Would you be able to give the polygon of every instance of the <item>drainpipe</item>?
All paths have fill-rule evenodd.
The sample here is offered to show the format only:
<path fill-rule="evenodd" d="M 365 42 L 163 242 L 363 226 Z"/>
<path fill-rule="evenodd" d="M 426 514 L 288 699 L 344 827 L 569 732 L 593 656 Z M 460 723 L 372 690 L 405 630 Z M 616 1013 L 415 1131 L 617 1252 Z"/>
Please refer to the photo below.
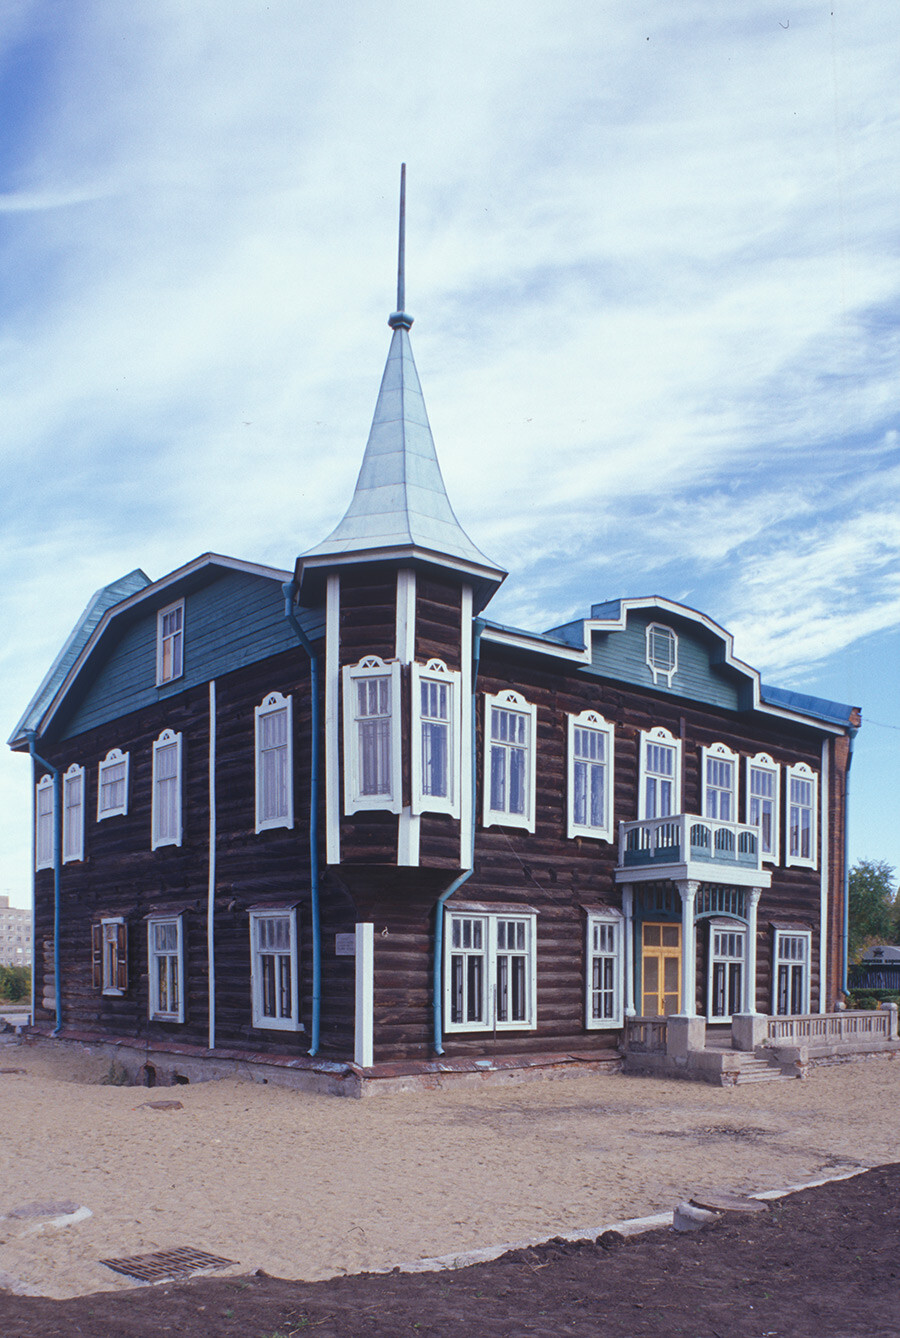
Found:
<path fill-rule="evenodd" d="M 284 614 L 310 661 L 311 723 L 311 759 L 309 837 L 311 900 L 312 955 L 313 978 L 310 1057 L 316 1057 L 319 1046 L 321 1003 L 321 934 L 319 892 L 318 815 L 318 799 L 320 732 L 318 701 L 319 669 L 314 650 L 294 611 L 295 581 L 283 584 Z"/>
<path fill-rule="evenodd" d="M 851 725 L 849 732 L 849 744 L 844 786 L 843 878 L 843 915 L 842 938 L 842 991 L 845 996 L 849 993 L 848 978 L 849 910 L 849 859 L 848 855 L 849 823 L 850 771 L 852 765 L 854 744 L 859 728 Z"/>
<path fill-rule="evenodd" d="M 472 718 L 471 764 L 472 774 L 472 846 L 469 867 L 456 877 L 439 897 L 435 909 L 433 988 L 434 1050 L 437 1055 L 445 1054 L 442 1043 L 443 1019 L 442 957 L 443 941 L 443 909 L 446 902 L 474 873 L 475 832 L 476 828 L 476 788 L 477 768 L 476 745 L 476 687 L 479 667 L 481 639 L 484 626 L 483 619 L 475 618 L 473 626 Z"/>
<path fill-rule="evenodd" d="M 52 776 L 54 803 L 53 845 L 54 894 L 54 972 L 56 1025 L 51 1035 L 58 1036 L 62 1027 L 60 929 L 60 906 L 62 798 L 62 788 L 59 770 L 36 752 L 34 731 L 29 731 L 26 737 L 32 762 L 41 766 Z M 35 899 L 36 874 L 33 878 L 33 904 Z M 36 960 L 36 939 L 33 935 L 33 953 Z"/>

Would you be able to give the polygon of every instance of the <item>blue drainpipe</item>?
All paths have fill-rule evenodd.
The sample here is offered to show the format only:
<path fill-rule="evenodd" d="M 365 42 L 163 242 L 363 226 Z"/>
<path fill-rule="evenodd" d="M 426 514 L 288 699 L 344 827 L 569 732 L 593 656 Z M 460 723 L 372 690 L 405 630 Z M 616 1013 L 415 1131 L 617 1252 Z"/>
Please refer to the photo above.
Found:
<path fill-rule="evenodd" d="M 62 788 L 59 770 L 36 752 L 34 731 L 29 731 L 27 737 L 29 752 L 33 762 L 44 768 L 52 776 L 54 801 L 53 847 L 54 893 L 54 971 L 56 1024 L 51 1035 L 58 1036 L 62 1026 L 60 927 L 61 830 L 62 818 Z"/>
<path fill-rule="evenodd" d="M 311 760 L 309 838 L 311 902 L 312 960 L 313 978 L 310 1057 L 315 1057 L 319 1047 L 321 1004 L 321 933 L 319 891 L 318 818 L 318 802 L 320 731 L 318 701 L 319 668 L 314 650 L 294 611 L 295 582 L 286 582 L 282 587 L 285 601 L 284 613 L 310 661 L 311 723 Z"/>
<path fill-rule="evenodd" d="M 434 1051 L 437 1055 L 445 1054 L 442 1043 L 443 1023 L 442 954 L 443 948 L 443 909 L 446 902 L 474 873 L 475 830 L 476 826 L 476 782 L 477 772 L 476 749 L 477 734 L 476 727 L 476 687 L 480 658 L 481 639 L 484 626 L 483 620 L 476 618 L 473 625 L 472 719 L 471 763 L 472 775 L 472 845 L 469 867 L 459 874 L 438 898 L 435 909 L 433 984 Z"/>
<path fill-rule="evenodd" d="M 845 773 L 844 800 L 843 878 L 843 917 L 842 940 L 842 991 L 845 996 L 849 993 L 848 978 L 849 912 L 849 858 L 848 854 L 849 824 L 850 771 L 852 763 L 854 743 L 859 727 L 851 727 L 849 733 L 849 744 L 847 766 Z"/>

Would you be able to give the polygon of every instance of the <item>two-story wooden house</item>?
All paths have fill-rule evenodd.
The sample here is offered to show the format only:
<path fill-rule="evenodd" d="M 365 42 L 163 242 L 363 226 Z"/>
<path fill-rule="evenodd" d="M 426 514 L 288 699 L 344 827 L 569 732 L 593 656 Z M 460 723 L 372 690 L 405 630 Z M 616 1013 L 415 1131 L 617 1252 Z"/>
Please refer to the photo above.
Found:
<path fill-rule="evenodd" d="M 208 553 L 156 582 L 137 571 L 99 592 L 81 619 L 9 741 L 33 756 L 36 1028 L 73 1041 L 105 1044 L 145 1077 L 218 1073 L 236 1060 L 312 1085 L 357 1090 L 364 1075 L 474 1071 L 618 1059 L 628 1018 L 677 1018 L 688 1050 L 714 1039 L 752 1049 L 760 1017 L 829 1011 L 840 988 L 844 954 L 845 780 L 858 711 L 768 686 L 735 655 L 730 635 L 703 614 L 660 597 L 625 598 L 593 606 L 585 619 L 539 633 L 499 625 L 483 613 L 506 573 L 478 550 L 460 526 L 446 496 L 409 342 L 410 317 L 399 310 L 361 471 L 348 511 L 332 534 L 285 572 Z"/>

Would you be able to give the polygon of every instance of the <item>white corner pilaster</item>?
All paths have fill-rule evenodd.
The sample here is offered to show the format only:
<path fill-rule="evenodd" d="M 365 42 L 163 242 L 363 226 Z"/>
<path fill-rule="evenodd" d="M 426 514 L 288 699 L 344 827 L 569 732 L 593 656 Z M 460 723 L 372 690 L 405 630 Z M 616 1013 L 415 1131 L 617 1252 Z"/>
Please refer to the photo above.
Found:
<path fill-rule="evenodd" d="M 625 1016 L 630 1017 L 636 1016 L 635 1001 L 634 919 L 634 902 L 633 885 L 627 884 L 622 886 L 622 900 L 625 934 L 624 950 L 625 1000 Z"/>
<path fill-rule="evenodd" d="M 361 1068 L 370 1068 L 374 1062 L 374 927 L 372 923 L 356 923 L 355 928 L 355 1002 L 354 1063 Z"/>
<path fill-rule="evenodd" d="M 325 697 L 325 728 L 324 732 L 326 859 L 327 864 L 340 864 L 340 820 L 341 786 L 339 755 L 339 696 L 340 676 L 339 659 L 340 637 L 340 574 L 334 573 L 327 577 L 326 596 Z M 316 710 L 316 704 L 312 702 L 312 709 Z"/>
<path fill-rule="evenodd" d="M 398 661 L 405 666 L 411 664 L 415 657 L 416 605 L 416 574 L 414 570 L 402 568 L 397 572 L 395 654 Z M 405 805 L 401 810 L 398 821 L 398 847 L 397 862 L 399 866 L 419 866 L 420 816 L 412 813 L 410 805 Z"/>
<path fill-rule="evenodd" d="M 830 779 L 830 741 L 826 738 L 822 740 L 821 753 L 820 806 L 820 915 L 818 1012 L 827 1012 L 828 986 L 828 922 L 830 875 L 829 848 L 830 840 L 829 813 Z"/>
<path fill-rule="evenodd" d="M 699 882 L 695 880 L 677 880 L 675 884 L 682 899 L 682 986 L 680 1015 L 691 1017 L 696 1016 L 696 939 L 694 919 L 695 900 Z"/>
<path fill-rule="evenodd" d="M 460 867 L 465 869 L 471 866 L 473 860 L 474 806 L 473 768 L 475 764 L 472 742 L 473 730 L 473 625 L 473 595 L 471 586 L 463 585 L 461 593 L 460 659 L 461 674 L 460 683 L 460 738 L 459 742 L 460 826 Z"/>

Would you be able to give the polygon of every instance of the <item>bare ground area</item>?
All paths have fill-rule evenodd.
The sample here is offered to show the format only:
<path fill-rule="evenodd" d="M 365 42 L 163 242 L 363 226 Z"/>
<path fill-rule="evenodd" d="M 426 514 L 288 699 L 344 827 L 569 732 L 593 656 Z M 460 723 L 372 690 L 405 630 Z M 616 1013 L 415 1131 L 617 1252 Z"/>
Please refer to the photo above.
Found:
<path fill-rule="evenodd" d="M 600 1076 L 516 1086 L 428 1091 L 351 1102 L 233 1081 L 155 1091 L 98 1085 L 106 1064 L 22 1045 L 0 1050 L 0 1080 L 4 1129 L 0 1208 L 0 1274 L 10 1293 L 0 1297 L 0 1329 L 5 1335 L 191 1332 L 199 1334 L 387 1333 L 883 1334 L 900 1332 L 896 1272 L 899 1178 L 895 1167 L 781 1201 L 760 1223 L 723 1226 L 699 1238 L 652 1232 L 616 1249 L 556 1244 L 454 1272 L 342 1278 L 490 1246 L 519 1245 L 573 1232 L 592 1241 L 611 1222 L 665 1210 L 699 1190 L 759 1191 L 894 1161 L 898 1156 L 900 1066 L 887 1058 L 814 1071 L 807 1080 L 723 1089 L 651 1079 Z M 100 1259 L 191 1246 L 236 1261 L 228 1276 L 144 1289 L 104 1267 Z M 11 1215 L 32 1204 L 87 1207 L 92 1215 L 54 1227 L 49 1216 Z M 841 1294 L 844 1328 L 824 1327 L 825 1284 Z M 739 1312 L 698 1324 L 702 1299 L 739 1308 Z M 872 1311 L 863 1327 L 851 1328 L 850 1299 Z M 891 1302 L 893 1327 L 884 1327 L 872 1308 Z M 153 1110 L 153 1099 L 178 1099 L 182 1109 Z M 57 1306 L 34 1295 L 79 1299 Z"/>

